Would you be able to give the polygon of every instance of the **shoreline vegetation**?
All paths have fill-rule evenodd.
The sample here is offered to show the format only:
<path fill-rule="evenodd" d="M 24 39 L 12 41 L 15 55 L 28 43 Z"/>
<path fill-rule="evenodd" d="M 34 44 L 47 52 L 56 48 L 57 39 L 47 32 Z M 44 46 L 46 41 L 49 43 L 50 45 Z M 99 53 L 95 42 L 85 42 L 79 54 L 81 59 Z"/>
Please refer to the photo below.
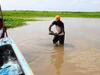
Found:
<path fill-rule="evenodd" d="M 7 28 L 13 28 L 24 25 L 26 21 L 38 21 L 34 18 L 37 17 L 54 17 L 55 15 L 59 15 L 63 17 L 69 17 L 84 18 L 100 18 L 100 12 L 66 12 L 62 11 L 64 12 L 52 11 L 27 11 L 29 10 L 25 11 L 21 11 L 23 10 L 19 11 L 14 10 L 12 11 L 3 11 L 4 21 Z"/>

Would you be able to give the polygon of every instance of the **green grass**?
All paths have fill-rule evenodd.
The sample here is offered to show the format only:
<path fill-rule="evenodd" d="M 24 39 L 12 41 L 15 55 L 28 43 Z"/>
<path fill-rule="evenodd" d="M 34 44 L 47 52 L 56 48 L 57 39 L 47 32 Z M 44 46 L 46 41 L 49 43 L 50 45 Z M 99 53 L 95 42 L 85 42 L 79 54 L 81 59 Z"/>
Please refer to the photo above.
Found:
<path fill-rule="evenodd" d="M 25 25 L 25 22 L 28 21 L 33 21 L 35 19 L 32 19 L 28 18 L 30 19 L 26 18 L 14 17 L 13 16 L 9 17 L 5 16 L 4 19 L 5 26 L 8 28 L 14 28 L 20 26 Z"/>
<path fill-rule="evenodd" d="M 4 18 L 5 22 L 5 25 L 9 28 L 14 28 L 15 27 L 24 25 L 26 21 L 30 21 L 35 20 L 34 17 L 54 17 L 55 15 L 59 15 L 63 17 L 76 17 L 91 18 L 100 18 L 100 12 L 55 12 L 41 11 L 3 11 Z"/>
<path fill-rule="evenodd" d="M 25 23 L 23 19 L 17 19 L 9 18 L 5 18 L 5 24 L 7 27 L 8 28 L 12 28 L 22 25 L 26 24 Z"/>

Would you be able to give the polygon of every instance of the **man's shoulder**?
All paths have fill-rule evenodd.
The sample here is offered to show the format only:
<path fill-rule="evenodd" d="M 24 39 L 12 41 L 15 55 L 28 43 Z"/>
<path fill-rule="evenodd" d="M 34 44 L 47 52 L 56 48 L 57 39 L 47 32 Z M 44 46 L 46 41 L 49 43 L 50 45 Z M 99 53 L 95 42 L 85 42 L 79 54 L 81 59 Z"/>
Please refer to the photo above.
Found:
<path fill-rule="evenodd" d="M 59 21 L 63 24 L 64 24 L 63 21 Z"/>
<path fill-rule="evenodd" d="M 53 20 L 52 25 L 56 24 L 56 21 L 54 21 Z"/>
<path fill-rule="evenodd" d="M 54 23 L 56 23 L 56 21 L 51 22 Z"/>
<path fill-rule="evenodd" d="M 65 24 L 61 21 L 60 20 L 60 25 L 63 26 Z"/>

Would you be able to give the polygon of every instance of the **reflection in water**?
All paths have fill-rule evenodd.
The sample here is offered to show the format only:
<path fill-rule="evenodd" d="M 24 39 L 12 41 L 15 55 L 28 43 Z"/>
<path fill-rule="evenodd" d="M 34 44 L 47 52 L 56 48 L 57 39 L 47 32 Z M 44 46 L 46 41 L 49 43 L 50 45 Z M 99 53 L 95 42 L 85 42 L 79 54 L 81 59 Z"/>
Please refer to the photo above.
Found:
<path fill-rule="evenodd" d="M 64 47 L 54 47 L 53 50 L 51 58 L 51 61 L 55 68 L 57 75 L 61 75 L 61 69 L 62 65 L 64 62 Z"/>

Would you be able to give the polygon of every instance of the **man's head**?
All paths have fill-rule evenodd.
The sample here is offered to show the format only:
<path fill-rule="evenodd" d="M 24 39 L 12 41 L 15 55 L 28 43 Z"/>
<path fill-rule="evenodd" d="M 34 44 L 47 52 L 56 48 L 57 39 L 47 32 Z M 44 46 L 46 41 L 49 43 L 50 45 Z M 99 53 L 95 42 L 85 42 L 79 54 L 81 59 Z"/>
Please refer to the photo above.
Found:
<path fill-rule="evenodd" d="M 55 16 L 55 21 L 60 21 L 60 16 L 58 15 Z"/>

